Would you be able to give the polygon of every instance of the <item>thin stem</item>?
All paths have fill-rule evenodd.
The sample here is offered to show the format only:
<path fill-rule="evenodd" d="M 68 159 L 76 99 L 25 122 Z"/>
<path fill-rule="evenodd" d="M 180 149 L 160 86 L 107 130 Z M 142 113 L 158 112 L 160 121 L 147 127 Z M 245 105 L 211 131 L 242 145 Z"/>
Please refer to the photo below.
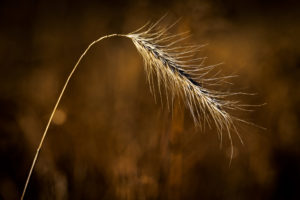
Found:
<path fill-rule="evenodd" d="M 38 147 L 31 166 L 29 173 L 27 177 L 25 185 L 22 193 L 21 200 L 23 200 L 28 184 L 32 174 L 33 169 L 37 160 L 39 153 L 43 144 L 45 138 L 47 134 L 47 132 L 52 121 L 52 119 L 56 111 L 61 99 L 68 84 L 73 74 L 77 68 L 80 62 L 85 55 L 92 46 L 104 39 L 116 36 L 126 37 L 126 35 L 116 34 L 110 34 L 112 35 L 107 35 L 100 38 L 92 42 L 86 49 L 82 54 L 73 68 L 68 77 L 61 91 L 54 107 L 44 131 Z"/>

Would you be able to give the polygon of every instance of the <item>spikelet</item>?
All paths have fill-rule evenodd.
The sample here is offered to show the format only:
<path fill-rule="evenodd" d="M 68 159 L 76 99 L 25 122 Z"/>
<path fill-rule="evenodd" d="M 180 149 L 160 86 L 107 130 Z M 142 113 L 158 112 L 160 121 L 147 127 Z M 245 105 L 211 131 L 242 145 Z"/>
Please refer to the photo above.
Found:
<path fill-rule="evenodd" d="M 224 131 L 227 135 L 231 145 L 231 159 L 233 155 L 233 142 L 231 132 L 235 132 L 243 144 L 243 142 L 235 125 L 235 121 L 247 122 L 230 115 L 227 110 L 246 110 L 243 105 L 236 101 L 228 100 L 228 97 L 231 96 L 245 93 L 234 93 L 218 91 L 206 88 L 203 86 L 219 85 L 226 82 L 231 76 L 218 77 L 218 73 L 210 75 L 213 70 L 219 65 L 203 66 L 207 57 L 195 58 L 196 54 L 204 45 L 186 45 L 180 43 L 189 37 L 188 33 L 172 34 L 167 32 L 174 24 L 168 27 L 158 27 L 159 21 L 151 25 L 148 23 L 140 29 L 127 35 L 133 42 L 144 61 L 145 69 L 149 83 L 151 92 L 155 95 L 155 87 L 154 80 L 157 80 L 157 87 L 159 94 L 162 100 L 162 88 L 165 89 L 166 99 L 168 107 L 173 107 L 174 98 L 179 97 L 189 110 L 193 118 L 195 125 L 201 128 L 207 123 L 209 126 L 214 123 L 218 131 L 218 136 L 222 146 L 222 135 Z"/>

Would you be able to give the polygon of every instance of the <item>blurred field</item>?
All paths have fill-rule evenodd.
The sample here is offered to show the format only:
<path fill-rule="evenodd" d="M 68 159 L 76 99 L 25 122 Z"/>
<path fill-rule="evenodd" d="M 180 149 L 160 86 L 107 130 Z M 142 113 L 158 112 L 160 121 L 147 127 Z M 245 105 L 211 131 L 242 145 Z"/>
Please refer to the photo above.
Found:
<path fill-rule="evenodd" d="M 146 81 L 142 60 L 131 42 L 123 38 L 114 38 L 103 41 L 89 52 L 82 62 L 70 83 L 50 129 L 36 166 L 25 199 L 299 199 L 300 161 L 300 83 L 300 42 L 299 5 L 291 1 L 226 1 L 149 1 L 66 1 L 0 1 L 0 64 L 0 199 L 18 199 L 21 194 L 30 165 L 48 118 L 67 75 L 80 55 L 90 42 L 101 36 L 112 33 L 129 33 L 150 20 L 156 20 L 168 12 L 167 21 L 172 22 L 183 17 L 174 32 L 191 30 L 192 36 L 189 42 L 210 44 L 199 53 L 209 57 L 208 64 L 226 62 L 222 67 L 225 74 L 240 74 L 233 81 L 231 89 L 236 91 L 255 92 L 256 96 L 240 97 L 241 101 L 250 104 L 268 104 L 250 113 L 236 113 L 243 118 L 267 128 L 266 132 L 250 126 L 240 125 L 239 129 L 245 143 L 243 147 L 235 136 L 235 152 L 233 162 L 229 168 L 229 140 L 220 150 L 216 130 L 207 128 L 204 133 L 194 129 L 192 118 L 184 108 L 176 104 L 173 114 L 168 111 L 165 105 L 155 104 Z"/>

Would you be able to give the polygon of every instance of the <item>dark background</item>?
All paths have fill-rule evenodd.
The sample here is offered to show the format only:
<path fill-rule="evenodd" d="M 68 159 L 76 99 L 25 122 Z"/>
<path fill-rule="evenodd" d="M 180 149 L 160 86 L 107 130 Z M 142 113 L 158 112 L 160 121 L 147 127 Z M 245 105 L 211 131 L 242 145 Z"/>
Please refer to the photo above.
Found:
<path fill-rule="evenodd" d="M 71 81 L 51 126 L 29 184 L 26 199 L 299 199 L 300 161 L 299 109 L 300 97 L 300 51 L 299 4 L 292 1 L 237 1 L 206 0 L 166 1 L 73 1 L 2 1 L 0 6 L 0 199 L 19 199 L 27 174 L 42 133 L 63 83 L 79 56 L 89 43 L 101 36 L 112 33 L 127 33 L 141 26 L 149 20 L 155 21 L 168 12 L 166 23 L 182 18 L 174 32 L 190 30 L 192 34 L 191 43 L 210 43 L 200 54 L 209 57 L 207 64 L 226 62 L 222 67 L 225 74 L 236 73 L 240 76 L 232 80 L 234 91 L 256 92 L 257 96 L 239 97 L 241 101 L 250 104 L 260 104 L 266 102 L 266 106 L 256 108 L 254 112 L 241 114 L 244 119 L 265 127 L 265 131 L 250 126 L 240 125 L 239 130 L 246 145 L 241 145 L 236 137 L 234 138 L 235 152 L 231 166 L 229 166 L 229 144 L 227 140 L 220 150 L 216 130 L 207 128 L 204 132 L 194 129 L 192 120 L 188 112 L 176 106 L 173 115 L 164 107 L 155 103 L 147 85 L 141 57 L 128 39 L 115 38 L 104 41 L 92 49 L 83 60 Z"/>

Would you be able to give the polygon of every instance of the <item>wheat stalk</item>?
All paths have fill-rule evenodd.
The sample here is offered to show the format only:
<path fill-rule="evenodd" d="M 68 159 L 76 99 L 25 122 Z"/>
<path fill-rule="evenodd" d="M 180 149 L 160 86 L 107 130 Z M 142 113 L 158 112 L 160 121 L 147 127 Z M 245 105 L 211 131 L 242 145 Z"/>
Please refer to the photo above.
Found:
<path fill-rule="evenodd" d="M 222 145 L 222 134 L 224 130 L 227 134 L 231 145 L 231 159 L 233 155 L 233 143 L 231 133 L 232 129 L 236 133 L 242 143 L 243 143 L 235 125 L 235 121 L 247 122 L 230 115 L 226 110 L 245 110 L 246 105 L 239 104 L 239 102 L 227 100 L 227 97 L 243 93 L 236 93 L 222 92 L 205 88 L 204 85 L 216 85 L 224 83 L 233 76 L 228 76 L 218 77 L 218 73 L 212 76 L 207 77 L 213 69 L 215 69 L 218 65 L 203 66 L 207 57 L 197 58 L 194 57 L 203 45 L 181 45 L 181 42 L 189 37 L 188 33 L 172 34 L 168 33 L 169 30 L 175 23 L 168 27 L 160 27 L 159 24 L 162 19 L 153 24 L 148 23 L 139 29 L 129 34 L 113 34 L 104 36 L 92 42 L 85 50 L 79 58 L 66 80 L 55 105 L 52 111 L 36 152 L 22 193 L 21 200 L 23 200 L 30 178 L 49 128 L 50 124 L 68 84 L 82 59 L 91 47 L 104 39 L 112 37 L 123 37 L 130 38 L 143 58 L 145 69 L 151 90 L 156 100 L 154 78 L 155 77 L 157 81 L 157 89 L 162 101 L 162 87 L 164 87 L 166 94 L 167 106 L 172 108 L 175 97 L 179 97 L 189 110 L 193 118 L 195 125 L 201 127 L 208 124 L 214 123 L 218 131 L 219 140 Z"/>

